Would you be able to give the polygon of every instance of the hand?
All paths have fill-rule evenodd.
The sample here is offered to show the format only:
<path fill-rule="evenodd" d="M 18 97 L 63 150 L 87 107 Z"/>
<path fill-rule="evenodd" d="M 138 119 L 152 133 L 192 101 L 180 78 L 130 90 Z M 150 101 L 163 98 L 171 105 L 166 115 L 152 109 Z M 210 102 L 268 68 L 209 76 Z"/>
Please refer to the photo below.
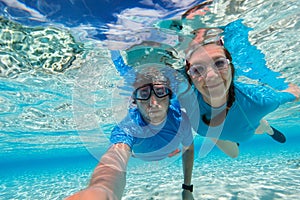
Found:
<path fill-rule="evenodd" d="M 182 195 L 182 200 L 194 200 L 193 193 L 187 190 L 183 190 Z"/>

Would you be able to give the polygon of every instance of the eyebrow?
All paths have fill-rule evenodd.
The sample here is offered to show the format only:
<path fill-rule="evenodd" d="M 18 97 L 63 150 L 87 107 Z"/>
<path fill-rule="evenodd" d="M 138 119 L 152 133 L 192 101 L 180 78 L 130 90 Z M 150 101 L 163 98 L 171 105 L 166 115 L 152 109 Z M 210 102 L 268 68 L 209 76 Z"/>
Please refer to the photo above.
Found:
<path fill-rule="evenodd" d="M 226 55 L 219 55 L 212 57 L 212 59 L 216 59 L 221 57 L 225 57 L 226 59 Z"/>
<path fill-rule="evenodd" d="M 216 55 L 212 57 L 209 57 L 213 60 L 215 60 L 215 59 L 223 57 L 226 58 L 226 55 Z M 201 62 L 206 63 L 208 63 L 206 61 L 201 59 L 197 59 L 197 61 L 196 59 L 194 64 L 201 63 Z"/>

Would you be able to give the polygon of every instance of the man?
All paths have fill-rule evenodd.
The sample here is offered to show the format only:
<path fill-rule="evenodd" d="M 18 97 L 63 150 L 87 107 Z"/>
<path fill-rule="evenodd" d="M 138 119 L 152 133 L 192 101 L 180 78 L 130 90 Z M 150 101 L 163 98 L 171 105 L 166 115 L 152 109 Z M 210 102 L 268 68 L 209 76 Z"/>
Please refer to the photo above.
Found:
<path fill-rule="evenodd" d="M 101 159 L 93 174 L 88 188 L 66 199 L 68 200 L 77 199 L 121 199 L 125 187 L 126 179 L 126 169 L 128 161 L 131 156 L 148 161 L 160 160 L 174 155 L 180 152 L 179 145 L 182 144 L 184 182 L 182 196 L 183 199 L 193 199 L 191 180 L 194 156 L 194 151 L 193 136 L 191 130 L 191 126 L 185 113 L 181 111 L 179 103 L 175 95 L 171 89 L 169 80 L 161 70 L 161 65 L 157 64 L 148 64 L 142 66 L 142 70 L 137 73 L 133 86 L 134 90 L 132 97 L 133 100 L 127 116 L 113 129 L 110 139 L 112 145 Z"/>

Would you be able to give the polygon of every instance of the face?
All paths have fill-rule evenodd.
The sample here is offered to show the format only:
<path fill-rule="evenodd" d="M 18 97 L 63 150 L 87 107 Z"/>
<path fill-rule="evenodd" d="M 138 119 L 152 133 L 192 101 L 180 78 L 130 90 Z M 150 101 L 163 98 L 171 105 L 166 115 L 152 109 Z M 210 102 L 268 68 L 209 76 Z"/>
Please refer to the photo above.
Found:
<path fill-rule="evenodd" d="M 224 50 L 222 47 L 215 44 L 209 44 L 201 47 L 194 52 L 191 56 L 189 60 L 190 65 L 190 69 L 188 73 L 193 83 L 197 89 L 202 95 L 206 102 L 213 102 L 211 101 L 227 98 L 228 91 L 232 80 L 231 69 L 226 58 Z M 203 74 L 200 77 L 199 74 Z"/>
<path fill-rule="evenodd" d="M 147 84 L 138 88 L 138 95 L 136 95 L 137 99 L 136 100 L 137 106 L 144 120 L 149 123 L 155 125 L 162 123 L 165 119 L 167 115 L 169 104 L 169 94 L 165 91 L 167 90 L 165 85 L 161 83 L 154 83 L 150 84 Z"/>

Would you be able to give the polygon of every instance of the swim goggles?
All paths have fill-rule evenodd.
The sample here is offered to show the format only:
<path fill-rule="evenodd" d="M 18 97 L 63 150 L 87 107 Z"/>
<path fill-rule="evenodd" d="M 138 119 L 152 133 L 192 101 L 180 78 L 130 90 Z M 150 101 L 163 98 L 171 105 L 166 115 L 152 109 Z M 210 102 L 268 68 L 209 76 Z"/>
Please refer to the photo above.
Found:
<path fill-rule="evenodd" d="M 148 100 L 151 96 L 151 90 L 157 96 L 155 97 L 162 98 L 172 93 L 171 92 L 171 91 L 166 85 L 162 84 L 155 84 L 149 83 L 151 84 L 146 84 L 136 89 L 133 94 L 133 98 L 139 100 Z"/>
<path fill-rule="evenodd" d="M 203 64 L 194 64 L 190 66 L 187 72 L 188 75 L 195 77 L 206 77 L 206 76 L 208 72 L 208 66 Z M 221 72 L 224 70 L 228 69 L 229 63 L 230 65 L 230 60 L 225 58 L 226 57 L 222 57 L 215 59 L 211 65 L 212 69 L 216 71 Z"/>

